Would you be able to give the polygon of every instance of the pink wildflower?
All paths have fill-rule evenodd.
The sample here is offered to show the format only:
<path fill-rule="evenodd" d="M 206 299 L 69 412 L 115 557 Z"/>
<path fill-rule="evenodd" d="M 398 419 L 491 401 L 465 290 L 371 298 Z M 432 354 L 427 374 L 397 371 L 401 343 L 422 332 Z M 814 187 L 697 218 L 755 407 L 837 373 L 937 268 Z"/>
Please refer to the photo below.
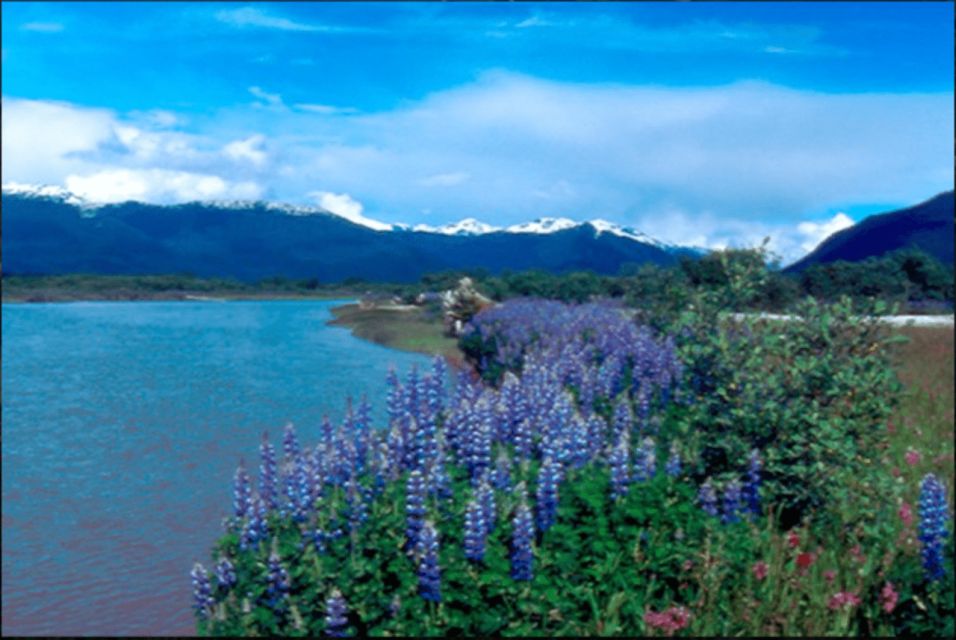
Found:
<path fill-rule="evenodd" d="M 861 599 L 856 594 L 849 592 L 838 592 L 829 600 L 828 607 L 832 610 L 837 610 L 848 606 L 856 606 L 861 603 Z"/>
<path fill-rule="evenodd" d="M 835 571 L 831 569 L 832 570 L 827 570 L 824 572 L 824 576 L 828 583 L 832 583 L 835 579 L 836 575 Z"/>
<path fill-rule="evenodd" d="M 914 517 L 911 505 L 904 501 L 899 508 L 898 514 L 904 525 L 908 527 L 912 525 Z"/>
<path fill-rule="evenodd" d="M 814 553 L 810 552 L 803 552 L 797 555 L 796 562 L 797 567 L 802 571 L 800 572 L 805 572 L 814 562 L 816 558 Z"/>
<path fill-rule="evenodd" d="M 904 457 L 906 461 L 910 466 L 914 466 L 918 464 L 921 460 L 921 456 L 919 452 L 910 448 L 905 454 Z"/>
<path fill-rule="evenodd" d="M 688 625 L 691 614 L 685 607 L 671 607 L 663 612 L 656 612 L 649 610 L 645 613 L 644 620 L 645 624 L 649 627 L 662 630 L 669 636 L 682 629 Z"/>
<path fill-rule="evenodd" d="M 887 613 L 891 613 L 894 609 L 898 600 L 898 593 L 896 592 L 892 583 L 887 581 L 884 585 L 881 591 L 881 604 L 883 608 Z"/>
<path fill-rule="evenodd" d="M 753 574 L 757 580 L 761 580 L 765 579 L 768 574 L 768 567 L 767 562 L 759 561 L 754 564 L 752 568 Z"/>
<path fill-rule="evenodd" d="M 800 539 L 796 532 L 791 531 L 788 534 L 787 540 L 788 544 L 791 548 L 797 548 L 800 543 Z"/>

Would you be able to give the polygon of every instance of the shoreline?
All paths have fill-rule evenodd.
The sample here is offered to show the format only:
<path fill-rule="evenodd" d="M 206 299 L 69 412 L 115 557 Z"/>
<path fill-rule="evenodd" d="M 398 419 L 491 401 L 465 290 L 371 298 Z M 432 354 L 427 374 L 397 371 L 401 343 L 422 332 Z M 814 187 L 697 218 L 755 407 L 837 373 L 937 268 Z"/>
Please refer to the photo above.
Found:
<path fill-rule="evenodd" d="M 403 305 L 379 306 L 364 310 L 356 303 L 350 303 L 331 308 L 333 319 L 327 322 L 328 325 L 348 328 L 353 336 L 393 349 L 420 353 L 428 355 L 442 355 L 454 368 L 459 369 L 466 366 L 463 353 L 458 349 L 457 340 L 444 335 L 442 321 L 426 308 Z"/>

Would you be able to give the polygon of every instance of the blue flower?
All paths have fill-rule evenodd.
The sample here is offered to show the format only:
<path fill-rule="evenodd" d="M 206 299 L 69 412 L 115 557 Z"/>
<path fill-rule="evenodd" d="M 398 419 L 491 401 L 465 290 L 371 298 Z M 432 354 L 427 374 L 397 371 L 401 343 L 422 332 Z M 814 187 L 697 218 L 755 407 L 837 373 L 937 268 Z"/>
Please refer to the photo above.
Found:
<path fill-rule="evenodd" d="M 675 440 L 671 445 L 669 455 L 669 457 L 665 466 L 665 472 L 671 477 L 679 477 L 682 471 L 682 462 L 677 442 Z"/>
<path fill-rule="evenodd" d="M 754 449 L 750 454 L 748 470 L 746 476 L 742 492 L 747 511 L 754 516 L 759 516 L 761 509 L 759 490 L 761 479 L 761 471 L 762 463 L 757 449 Z"/>
<path fill-rule="evenodd" d="M 656 472 L 656 446 L 654 440 L 650 437 L 645 437 L 637 451 L 634 470 L 634 479 L 641 482 L 652 479 Z"/>
<path fill-rule="evenodd" d="M 611 471 L 611 500 L 617 501 L 628 493 L 629 472 L 628 467 L 629 458 L 628 441 L 627 432 L 622 432 L 623 434 L 618 443 L 614 448 L 611 453 L 608 460 Z"/>
<path fill-rule="evenodd" d="M 276 489 L 278 474 L 274 447 L 268 440 L 268 435 L 264 432 L 260 449 L 261 458 L 259 482 L 259 495 L 266 502 L 267 506 L 270 510 L 277 508 Z"/>
<path fill-rule="evenodd" d="M 215 568 L 215 573 L 217 581 L 217 585 L 218 589 L 224 592 L 228 592 L 237 582 L 237 578 L 234 566 L 227 558 L 221 558 Z"/>
<path fill-rule="evenodd" d="M 292 423 L 288 423 L 284 430 L 283 445 L 285 456 L 287 460 L 293 460 L 300 454 L 300 447 L 294 426 Z"/>
<path fill-rule="evenodd" d="M 426 521 L 422 528 L 416 550 L 418 558 L 419 593 L 426 601 L 441 602 L 441 593 L 440 570 L 438 560 L 438 536 L 433 524 Z"/>
<path fill-rule="evenodd" d="M 464 540 L 465 556 L 469 561 L 478 562 L 483 561 L 485 550 L 485 539 L 488 530 L 481 505 L 474 499 L 468 502 L 465 515 L 464 532 Z"/>
<path fill-rule="evenodd" d="M 533 576 L 533 561 L 532 540 L 534 536 L 534 526 L 531 511 L 523 500 L 518 506 L 513 521 L 513 534 L 511 554 L 511 577 L 517 581 L 530 581 Z"/>
<path fill-rule="evenodd" d="M 325 634 L 331 637 L 348 637 L 348 610 L 347 605 L 341 593 L 338 589 L 334 589 L 331 595 L 326 601 Z"/>
<path fill-rule="evenodd" d="M 286 569 L 282 566 L 280 558 L 274 550 L 270 555 L 267 565 L 267 586 L 265 604 L 276 611 L 281 611 L 285 609 L 285 604 L 291 585 L 290 577 Z"/>
<path fill-rule="evenodd" d="M 200 618 L 204 618 L 208 617 L 215 602 L 211 595 L 211 586 L 208 574 L 204 567 L 200 563 L 196 563 L 191 573 L 194 601 L 194 607 Z"/>
<path fill-rule="evenodd" d="M 709 477 L 699 489 L 698 497 L 698 501 L 704 512 L 711 516 L 718 516 L 717 501 L 717 496 Z"/>
<path fill-rule="evenodd" d="M 497 523 L 497 507 L 495 497 L 494 490 L 489 483 L 487 476 L 483 477 L 476 490 L 477 501 L 482 511 L 482 515 L 486 528 L 488 532 L 494 531 Z"/>
<path fill-rule="evenodd" d="M 539 471 L 536 495 L 537 505 L 537 524 L 539 531 L 545 532 L 555 521 L 558 503 L 558 483 L 560 479 L 560 473 L 559 465 L 550 458 L 545 459 Z"/>
<path fill-rule="evenodd" d="M 406 485 L 406 549 L 413 549 L 418 542 L 426 513 L 425 504 L 426 488 L 425 481 L 420 471 L 414 470 L 409 475 Z"/>
<path fill-rule="evenodd" d="M 735 479 L 728 483 L 724 490 L 722 505 L 722 510 L 721 521 L 725 524 L 730 524 L 739 522 L 739 513 L 743 507 L 741 486 L 739 481 Z"/>
<path fill-rule="evenodd" d="M 921 552 L 924 570 L 928 581 L 935 581 L 945 577 L 945 572 L 943 553 L 943 542 L 948 535 L 947 524 L 949 520 L 948 511 L 948 506 L 945 487 L 934 474 L 928 474 L 922 479 L 919 501 L 919 515 L 918 536 L 922 546 Z"/>
<path fill-rule="evenodd" d="M 241 519 L 250 515 L 252 505 L 251 498 L 251 482 L 243 461 L 240 461 L 234 476 L 234 513 L 237 518 Z"/>

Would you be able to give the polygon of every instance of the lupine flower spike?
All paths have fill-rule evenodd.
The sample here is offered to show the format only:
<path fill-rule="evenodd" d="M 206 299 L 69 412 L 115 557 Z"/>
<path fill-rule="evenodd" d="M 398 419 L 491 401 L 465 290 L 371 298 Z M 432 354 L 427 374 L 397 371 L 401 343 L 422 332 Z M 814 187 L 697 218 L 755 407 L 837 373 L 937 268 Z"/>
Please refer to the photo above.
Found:
<path fill-rule="evenodd" d="M 936 581 L 944 577 L 945 571 L 943 560 L 943 543 L 948 534 L 947 528 L 948 514 L 946 491 L 944 486 L 934 474 L 928 474 L 922 479 L 919 501 L 919 537 L 922 547 L 921 553 L 927 581 Z"/>
<path fill-rule="evenodd" d="M 438 536 L 434 526 L 431 522 L 426 522 L 422 528 L 417 549 L 418 561 L 419 593 L 423 599 L 435 602 L 441 602 L 441 593 L 440 570 L 438 560 Z"/>
<path fill-rule="evenodd" d="M 338 589 L 334 589 L 331 595 L 326 601 L 325 631 L 325 635 L 332 637 L 344 637 L 348 636 L 348 622 L 347 617 L 348 611 L 346 603 L 341 593 Z"/>
<path fill-rule="evenodd" d="M 194 607 L 199 617 L 204 618 L 208 617 L 214 604 L 214 600 L 211 595 L 211 587 L 208 574 L 202 564 L 196 563 L 191 573 L 194 601 Z"/>

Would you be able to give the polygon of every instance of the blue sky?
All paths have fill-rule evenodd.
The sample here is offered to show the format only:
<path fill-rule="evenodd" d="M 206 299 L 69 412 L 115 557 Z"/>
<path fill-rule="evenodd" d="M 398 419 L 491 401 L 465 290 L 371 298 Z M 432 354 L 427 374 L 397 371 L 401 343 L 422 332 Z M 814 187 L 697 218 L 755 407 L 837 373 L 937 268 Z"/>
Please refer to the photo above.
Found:
<path fill-rule="evenodd" d="M 389 222 L 440 224 L 471 216 L 502 226 L 541 216 L 609 219 L 672 242 L 717 246 L 753 243 L 768 234 L 785 260 L 795 258 L 827 233 L 875 211 L 915 203 L 953 186 L 953 3 L 927 3 L 15 3 L 2 3 L 3 182 L 58 183 L 92 199 L 170 202 L 199 198 L 257 198 L 316 203 Z"/>

